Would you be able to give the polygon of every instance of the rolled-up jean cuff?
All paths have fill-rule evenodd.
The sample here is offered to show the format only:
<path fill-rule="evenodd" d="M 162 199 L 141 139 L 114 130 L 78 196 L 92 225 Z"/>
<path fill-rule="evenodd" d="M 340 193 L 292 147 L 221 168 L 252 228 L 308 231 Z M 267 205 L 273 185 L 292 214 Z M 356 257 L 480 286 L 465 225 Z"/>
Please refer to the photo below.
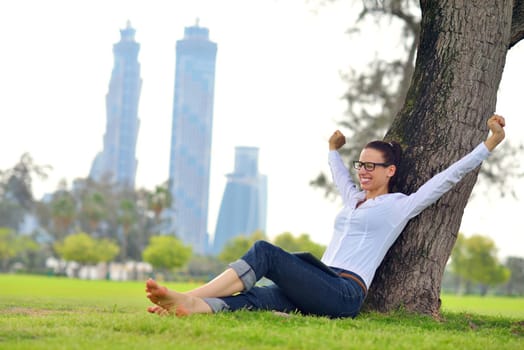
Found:
<path fill-rule="evenodd" d="M 244 291 L 248 291 L 255 285 L 256 281 L 256 276 L 251 266 L 247 262 L 242 259 L 238 259 L 238 260 L 227 265 L 235 271 L 242 282 L 244 286 Z"/>
<path fill-rule="evenodd" d="M 226 304 L 222 299 L 218 298 L 203 298 L 203 301 L 207 303 L 210 307 L 213 313 L 215 313 L 225 311 L 229 311 L 230 309 L 229 305 Z"/>

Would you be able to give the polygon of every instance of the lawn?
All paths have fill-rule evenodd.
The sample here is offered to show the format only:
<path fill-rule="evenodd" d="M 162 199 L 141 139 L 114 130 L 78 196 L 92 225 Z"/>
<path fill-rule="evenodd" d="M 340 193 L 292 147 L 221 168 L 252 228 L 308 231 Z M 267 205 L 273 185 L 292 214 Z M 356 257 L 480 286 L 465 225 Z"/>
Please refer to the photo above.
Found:
<path fill-rule="evenodd" d="M 507 317 L 512 317 L 516 319 L 524 320 L 524 298 L 516 298 L 492 296 L 487 297 L 475 296 L 471 295 L 466 296 L 448 295 L 441 296 L 442 302 L 442 308 L 444 311 L 459 312 L 466 312 L 487 315 Z"/>
<path fill-rule="evenodd" d="M 269 312 L 242 312 L 192 316 L 180 319 L 146 314 L 145 308 L 150 304 L 144 296 L 144 284 L 139 282 L 82 281 L 62 278 L 9 275 L 0 275 L 0 349 L 186 349 L 428 349 L 524 349 L 524 298 L 486 298 L 443 296 L 443 321 L 436 321 L 430 318 L 398 312 L 389 314 L 364 313 L 353 319 L 333 320 L 321 317 L 308 317 L 294 314 L 286 317 Z M 188 284 L 176 284 L 177 290 L 186 290 L 195 286 Z"/>

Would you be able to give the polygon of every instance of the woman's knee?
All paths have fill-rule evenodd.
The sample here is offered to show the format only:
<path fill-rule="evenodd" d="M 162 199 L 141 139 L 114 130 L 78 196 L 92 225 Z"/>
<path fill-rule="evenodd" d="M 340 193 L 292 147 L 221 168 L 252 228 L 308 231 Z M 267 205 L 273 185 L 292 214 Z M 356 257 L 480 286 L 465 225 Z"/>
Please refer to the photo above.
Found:
<path fill-rule="evenodd" d="M 278 249 L 278 247 L 267 241 L 263 240 L 257 240 L 253 245 L 253 249 L 254 249 L 257 251 L 262 251 L 260 250 L 266 251 L 270 251 L 276 249 Z"/>

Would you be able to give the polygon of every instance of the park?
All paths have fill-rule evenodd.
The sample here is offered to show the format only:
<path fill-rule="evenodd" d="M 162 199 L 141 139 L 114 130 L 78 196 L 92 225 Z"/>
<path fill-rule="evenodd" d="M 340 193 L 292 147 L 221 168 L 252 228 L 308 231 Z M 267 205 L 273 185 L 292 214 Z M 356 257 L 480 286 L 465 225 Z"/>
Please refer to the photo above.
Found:
<path fill-rule="evenodd" d="M 64 273 L 51 273 L 43 267 L 44 258 L 51 256 L 87 264 L 143 259 L 151 264 L 158 276 L 176 277 L 161 282 L 181 293 L 200 286 L 206 279 L 202 277 L 217 267 L 203 258 L 191 267 L 196 271 L 200 264 L 209 267 L 193 280 L 190 273 L 169 275 L 189 261 L 192 249 L 176 241 L 173 235 L 158 235 L 163 212 L 176 198 L 168 198 L 168 183 L 157 186 L 154 191 L 126 191 L 116 193 L 110 184 L 86 181 L 84 197 L 76 198 L 65 182 L 58 187 L 48 202 L 33 200 L 30 177 L 46 173 L 27 154 L 21 158 L 20 166 L 1 173 L 1 214 L 0 247 L 3 274 L 0 274 L 0 349 L 98 348 L 107 349 L 154 347 L 188 349 L 458 349 L 522 349 L 524 333 L 524 298 L 520 295 L 487 293 L 488 286 L 510 280 L 509 272 L 489 256 L 494 267 L 491 281 L 483 281 L 485 260 L 467 265 L 463 255 L 453 253 L 470 244 L 492 244 L 476 236 L 465 241 L 459 230 L 464 211 L 477 180 L 499 187 L 501 193 L 511 192 L 512 175 L 507 163 L 514 164 L 519 148 L 506 140 L 506 147 L 482 167 L 469 172 L 453 189 L 412 217 L 380 261 L 369 289 L 363 288 L 365 305 L 355 318 L 332 318 L 274 311 L 242 311 L 183 317 L 158 317 L 145 312 L 150 303 L 144 295 L 144 281 L 99 279 L 66 278 Z M 523 1 L 363 1 L 361 18 L 378 15 L 401 20 L 406 41 L 404 62 L 373 62 L 378 67 L 371 76 L 350 76 L 347 94 L 349 117 L 339 125 L 351 131 L 349 153 L 341 154 L 345 160 L 354 159 L 363 138 L 379 137 L 391 145 L 394 141 L 405 151 L 393 192 L 414 193 L 433 176 L 460 159 L 495 131 L 485 121 L 497 110 L 497 95 L 508 53 L 524 38 L 524 0 Z M 450 258 L 456 274 L 464 273 L 480 286 L 480 295 L 449 294 L 446 290 L 445 272 Z M 39 240 L 16 233 L 28 211 L 38 217 L 47 235 Z M 319 176 L 312 184 L 330 193 L 326 177 Z M 384 102 L 376 115 L 369 114 L 369 104 L 376 107 L 377 101 Z M 371 169 L 395 165 L 379 161 L 372 164 Z M 243 254 L 236 251 L 228 260 L 233 260 Z M 498 130 L 506 125 L 499 121 Z"/>

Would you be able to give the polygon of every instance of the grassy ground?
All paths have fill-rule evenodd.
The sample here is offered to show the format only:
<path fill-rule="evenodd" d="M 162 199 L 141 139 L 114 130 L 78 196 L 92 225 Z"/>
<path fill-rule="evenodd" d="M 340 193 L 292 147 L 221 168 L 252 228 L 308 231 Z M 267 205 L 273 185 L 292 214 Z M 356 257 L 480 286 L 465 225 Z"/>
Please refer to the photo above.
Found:
<path fill-rule="evenodd" d="M 86 281 L 47 277 L 0 275 L 0 349 L 165 349 L 326 349 L 524 349 L 524 298 L 481 298 L 443 296 L 444 320 L 439 322 L 427 317 L 409 315 L 400 312 L 389 314 L 364 313 L 353 319 L 330 320 L 326 318 L 295 315 L 285 317 L 269 312 L 240 312 L 212 315 L 197 315 L 181 319 L 149 315 L 144 310 L 150 303 L 145 299 L 143 283 L 129 282 Z M 177 284 L 177 289 L 186 290 L 194 286 Z"/>
<path fill-rule="evenodd" d="M 509 317 L 524 320 L 524 298 L 516 298 L 492 296 L 486 297 L 467 295 L 469 296 L 446 295 L 441 296 L 442 302 L 442 308 L 444 311 L 461 312 L 468 312 L 486 315 Z"/>

